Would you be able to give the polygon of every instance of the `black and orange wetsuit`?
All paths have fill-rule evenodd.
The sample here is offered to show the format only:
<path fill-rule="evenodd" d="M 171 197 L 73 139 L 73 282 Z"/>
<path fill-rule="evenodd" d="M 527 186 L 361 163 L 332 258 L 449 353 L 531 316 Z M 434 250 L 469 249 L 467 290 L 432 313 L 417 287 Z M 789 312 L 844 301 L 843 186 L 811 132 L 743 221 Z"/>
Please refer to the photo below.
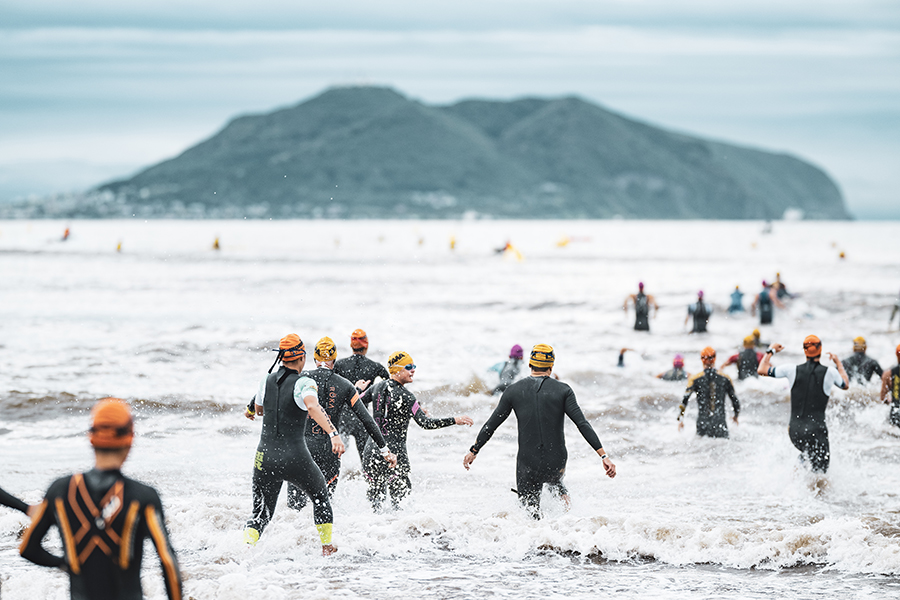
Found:
<path fill-rule="evenodd" d="M 24 535 L 20 550 L 21 556 L 39 565 L 64 568 L 70 575 L 70 598 L 81 600 L 138 600 L 143 598 L 140 575 L 145 539 L 149 537 L 153 542 L 160 558 L 169 600 L 180 600 L 182 596 L 181 578 L 175 553 L 169 541 L 159 496 L 153 488 L 123 476 L 119 470 L 94 470 L 58 479 L 52 484 L 34 516 L 31 525 Z M 42 541 L 52 524 L 58 526 L 65 557 L 53 556 L 43 548 Z"/>
<path fill-rule="evenodd" d="M 363 380 L 369 381 L 372 386 L 375 382 L 376 378 L 389 379 L 389 374 L 385 366 L 360 354 L 356 354 L 335 361 L 334 372 L 343 377 L 355 385 L 357 381 Z M 353 436 L 361 461 L 369 434 L 358 417 L 351 411 L 343 411 L 340 423 L 332 422 L 337 426 L 344 437 Z M 367 396 L 363 396 L 364 407 L 368 405 Z M 361 394 L 363 390 L 358 390 Z"/>
<path fill-rule="evenodd" d="M 354 412 L 363 426 L 367 436 L 371 436 L 379 450 L 385 448 L 385 440 L 374 420 L 361 401 L 353 384 L 328 367 L 321 367 L 314 370 L 304 372 L 303 375 L 314 380 L 318 387 L 318 402 L 333 423 L 339 423 L 346 407 Z M 314 420 L 307 419 L 305 431 L 306 444 L 313 459 L 322 472 L 330 492 L 333 493 L 337 485 L 341 464 L 340 457 L 332 451 L 331 438 Z M 293 484 L 288 485 L 288 505 L 292 508 L 299 510 L 306 506 L 306 495 Z"/>
<path fill-rule="evenodd" d="M 412 418 L 422 429 L 436 429 L 455 425 L 456 421 L 454 417 L 436 419 L 427 416 L 412 393 L 399 383 L 390 379 L 379 383 L 365 392 L 371 401 L 373 417 L 390 448 L 397 456 L 397 466 L 393 470 L 383 458 L 372 438 L 367 442 L 364 453 L 363 464 L 365 475 L 369 482 L 368 498 L 375 509 L 379 509 L 389 491 L 395 507 L 409 492 L 412 486 L 409 478 L 410 463 L 406 445 L 409 423 Z"/>
<path fill-rule="evenodd" d="M 496 408 L 478 434 L 476 442 L 470 449 L 476 455 L 511 413 L 515 411 L 518 428 L 518 447 L 516 473 L 517 491 L 520 500 L 536 519 L 540 516 L 540 494 L 545 483 L 558 494 L 563 495 L 568 493 L 562 482 L 567 462 L 567 451 L 564 434 L 564 417 L 568 416 L 575 424 L 584 438 L 595 451 L 603 447 L 593 428 L 584 416 L 570 387 L 566 384 L 547 376 L 536 377 L 529 376 L 511 385 L 503 394 Z"/>
<path fill-rule="evenodd" d="M 27 514 L 28 505 L 17 497 L 11 495 L 1 488 L 0 489 L 0 506 L 5 506 Z"/>
<path fill-rule="evenodd" d="M 687 405 L 692 394 L 696 394 L 698 404 L 697 435 L 711 437 L 729 437 L 726 419 L 726 412 L 725 405 L 726 397 L 730 397 L 735 419 L 740 413 L 740 404 L 730 378 L 723 374 L 717 372 L 715 368 L 707 368 L 703 372 L 696 374 L 689 379 L 680 409 L 679 421 L 683 416 Z"/>
<path fill-rule="evenodd" d="M 889 386 L 891 402 L 890 421 L 893 425 L 900 427 L 900 365 L 893 367 L 889 372 L 890 373 Z"/>

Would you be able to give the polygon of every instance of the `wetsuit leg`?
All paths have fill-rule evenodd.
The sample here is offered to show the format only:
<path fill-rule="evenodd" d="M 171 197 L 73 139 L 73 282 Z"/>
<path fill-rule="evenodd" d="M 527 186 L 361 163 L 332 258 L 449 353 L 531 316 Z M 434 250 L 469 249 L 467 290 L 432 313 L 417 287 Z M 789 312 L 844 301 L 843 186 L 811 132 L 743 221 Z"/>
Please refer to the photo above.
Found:
<path fill-rule="evenodd" d="M 306 437 L 307 447 L 313 460 L 325 479 L 328 488 L 329 494 L 333 494 L 336 487 L 340 470 L 340 459 L 331 450 L 331 443 L 330 439 L 319 436 L 312 438 Z M 287 496 L 288 506 L 295 510 L 301 510 L 307 505 L 307 495 L 297 486 L 289 481 Z"/>
<path fill-rule="evenodd" d="M 895 426 L 900 427 L 900 403 L 892 403 L 890 415 L 890 422 Z"/>
<path fill-rule="evenodd" d="M 712 421 L 706 421 L 704 422 L 698 421 L 697 426 L 697 435 L 706 437 L 721 438 L 729 438 L 729 432 L 726 424 Z"/>
<path fill-rule="evenodd" d="M 789 430 L 790 439 L 794 446 L 803 453 L 805 458 L 809 460 L 813 472 L 826 473 L 830 462 L 830 452 L 827 428 L 823 425 L 817 424 L 798 424 L 792 423 Z"/>
<path fill-rule="evenodd" d="M 407 472 L 402 472 L 396 473 L 389 477 L 387 483 L 388 490 L 391 496 L 392 504 L 395 509 L 399 508 L 399 503 L 408 495 L 411 490 L 411 482 Z"/>
<path fill-rule="evenodd" d="M 312 502 L 314 519 L 315 524 L 332 523 L 333 515 L 328 489 L 323 475 L 313 461 L 307 451 L 305 456 L 301 455 L 295 458 L 285 469 L 285 479 L 292 483 L 306 494 Z"/>
<path fill-rule="evenodd" d="M 272 518 L 283 481 L 282 474 L 279 469 L 272 468 L 263 463 L 259 468 L 254 469 L 252 481 L 253 507 L 252 517 L 247 522 L 246 526 L 254 529 L 261 534 Z"/>
<path fill-rule="evenodd" d="M 523 506 L 531 515 L 535 519 L 540 519 L 540 498 L 544 481 L 539 475 L 536 469 L 531 468 L 523 461 L 517 461 L 516 476 L 518 497 L 520 502 Z"/>
<path fill-rule="evenodd" d="M 374 455 L 367 456 L 363 463 L 365 476 L 369 484 L 367 496 L 374 510 L 380 509 L 386 497 L 388 482 L 391 475 L 389 468 L 385 461 L 381 460 L 376 460 Z"/>

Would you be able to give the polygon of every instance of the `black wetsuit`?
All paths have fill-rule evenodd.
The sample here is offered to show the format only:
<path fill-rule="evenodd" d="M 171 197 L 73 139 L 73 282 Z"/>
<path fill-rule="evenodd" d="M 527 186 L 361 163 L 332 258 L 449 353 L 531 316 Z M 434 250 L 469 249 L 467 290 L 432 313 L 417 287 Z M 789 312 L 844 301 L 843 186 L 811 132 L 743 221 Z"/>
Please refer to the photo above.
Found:
<path fill-rule="evenodd" d="M 320 367 L 311 371 L 307 371 L 302 374 L 314 380 L 318 387 L 318 397 L 319 403 L 333 424 L 339 422 L 346 408 L 355 412 L 366 433 L 374 439 L 378 449 L 385 446 L 384 438 L 370 414 L 359 400 L 356 389 L 351 382 L 337 374 L 333 370 L 326 367 Z M 324 476 L 330 493 L 333 493 L 337 485 L 341 464 L 340 457 L 332 451 L 331 437 L 313 419 L 307 419 L 305 431 L 306 443 L 312 457 Z M 298 511 L 306 506 L 306 495 L 292 483 L 288 484 L 288 505 Z"/>
<path fill-rule="evenodd" d="M 758 306 L 760 318 L 760 324 L 771 324 L 773 319 L 774 306 L 768 289 L 763 289 L 759 294 Z"/>
<path fill-rule="evenodd" d="M 635 314 L 635 319 L 634 330 L 641 331 L 649 331 L 649 301 L 647 296 L 642 291 L 637 293 L 634 300 Z"/>
<path fill-rule="evenodd" d="M 869 382 L 874 372 L 877 373 L 880 378 L 883 374 L 883 370 L 878 363 L 864 352 L 857 352 L 842 361 L 843 366 L 850 380 L 855 381 L 861 384 L 865 384 Z"/>
<path fill-rule="evenodd" d="M 372 360 L 361 354 L 355 354 L 336 361 L 334 371 L 339 375 L 345 378 L 355 385 L 357 381 L 362 380 L 370 381 L 370 385 L 374 385 L 376 378 L 389 379 L 389 373 L 383 365 Z M 333 422 L 345 438 L 349 436 L 353 436 L 361 461 L 365 446 L 369 435 L 358 417 L 351 411 L 344 411 L 340 422 Z M 368 400 L 364 397 L 364 406 L 368 406 Z"/>
<path fill-rule="evenodd" d="M 824 389 L 824 381 L 827 371 L 827 367 L 814 360 L 796 366 L 796 376 L 791 389 L 791 418 L 789 426 L 789 437 L 794 446 L 803 453 L 810 462 L 813 471 L 826 472 L 830 462 L 830 451 L 827 427 L 825 421 L 825 412 L 829 398 Z"/>
<path fill-rule="evenodd" d="M 683 414 L 691 395 L 696 393 L 698 402 L 697 435 L 711 437 L 725 438 L 729 437 L 726 419 L 726 412 L 725 405 L 726 397 L 730 397 L 735 419 L 739 416 L 740 404 L 734 390 L 733 385 L 729 377 L 717 372 L 715 368 L 708 368 L 690 378 L 682 403 L 681 409 Z"/>
<path fill-rule="evenodd" d="M 153 542 L 161 561 L 167 595 L 170 600 L 180 600 L 182 596 L 180 571 L 176 557 L 168 538 L 160 498 L 153 488 L 123 476 L 119 470 L 102 471 L 93 469 L 85 473 L 72 475 L 56 480 L 50 487 L 33 520 L 32 525 L 24 535 L 20 550 L 23 557 L 39 565 L 51 567 L 64 566 L 69 575 L 71 598 L 81 600 L 138 600 L 143 598 L 140 575 L 145 539 L 149 537 Z M 42 541 L 52 524 L 58 526 L 65 557 L 53 556 L 43 548 Z"/>
<path fill-rule="evenodd" d="M 672 367 L 674 368 L 665 372 L 660 379 L 667 381 L 679 381 L 684 380 L 688 378 L 687 374 L 682 367 Z"/>
<path fill-rule="evenodd" d="M 417 424 L 424 429 L 436 429 L 456 425 L 454 417 L 437 419 L 431 418 L 426 415 L 412 393 L 395 381 L 390 379 L 378 383 L 365 393 L 371 399 L 372 413 L 375 421 L 381 430 L 388 445 L 397 457 L 397 466 L 393 470 L 389 467 L 371 438 L 366 443 L 363 460 L 365 475 L 369 482 L 368 497 L 374 509 L 379 509 L 389 491 L 394 507 L 410 492 L 411 484 L 409 477 L 410 465 L 406 444 L 410 419 L 414 419 Z"/>
<path fill-rule="evenodd" d="M 703 333 L 707 332 L 707 326 L 711 313 L 708 306 L 702 300 L 698 300 L 695 304 L 691 305 L 689 309 L 689 313 L 693 318 L 693 327 L 691 333 Z"/>
<path fill-rule="evenodd" d="M 738 379 L 741 380 L 751 377 L 758 377 L 759 356 L 754 348 L 744 348 L 738 355 L 738 360 L 737 364 L 738 370 Z"/>
<path fill-rule="evenodd" d="M 13 496 L 1 488 L 0 489 L 0 504 L 27 514 L 28 505 L 17 497 Z"/>
<path fill-rule="evenodd" d="M 333 515 L 327 485 L 322 473 L 310 455 L 305 439 L 307 412 L 298 406 L 294 398 L 294 387 L 301 374 L 283 366 L 267 377 L 263 405 L 263 424 L 254 464 L 252 487 L 253 495 L 253 515 L 246 525 L 261 534 L 273 516 L 278 496 L 284 481 L 288 481 L 304 491 L 313 503 L 314 522 L 318 525 L 332 523 Z"/>
<path fill-rule="evenodd" d="M 891 395 L 891 401 L 890 422 L 895 426 L 900 427 L 900 364 L 890 370 L 890 374 L 889 387 Z"/>
<path fill-rule="evenodd" d="M 563 482 L 567 460 L 567 453 L 564 434 L 564 417 L 568 416 L 576 425 L 584 438 L 595 451 L 603 447 L 593 428 L 584 416 L 570 387 L 566 384 L 547 376 L 538 377 L 530 376 L 515 383 L 507 389 L 501 397 L 498 405 L 480 431 L 471 450 L 477 454 L 511 413 L 515 411 L 518 428 L 518 446 L 516 476 L 518 498 L 536 519 L 540 517 L 540 496 L 544 483 L 549 484 L 552 490 L 560 495 L 568 494 Z"/>
<path fill-rule="evenodd" d="M 499 377 L 499 385 L 492 390 L 492 394 L 502 393 L 517 379 L 521 368 L 522 359 L 514 358 L 509 358 L 500 372 Z"/>

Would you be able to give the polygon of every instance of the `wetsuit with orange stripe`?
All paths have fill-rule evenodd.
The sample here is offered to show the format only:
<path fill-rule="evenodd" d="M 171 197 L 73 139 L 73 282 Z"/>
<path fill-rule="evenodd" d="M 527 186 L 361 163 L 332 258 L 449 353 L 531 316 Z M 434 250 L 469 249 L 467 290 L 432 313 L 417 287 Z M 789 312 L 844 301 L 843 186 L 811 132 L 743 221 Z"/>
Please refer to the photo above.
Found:
<path fill-rule="evenodd" d="M 329 368 L 323 366 L 311 371 L 306 371 L 301 375 L 311 378 L 317 385 L 319 403 L 328 416 L 332 423 L 338 423 L 348 407 L 354 413 L 378 448 L 386 448 L 385 439 L 371 415 L 360 400 L 356 389 L 352 383 Z M 305 438 L 307 446 L 314 461 L 321 471 L 328 486 L 329 492 L 333 493 L 337 485 L 341 463 L 340 457 L 332 451 L 331 437 L 314 420 L 307 419 L 305 430 Z M 291 482 L 288 487 L 288 503 L 290 507 L 299 510 L 306 506 L 307 496 Z"/>
<path fill-rule="evenodd" d="M 70 595 L 73 600 L 138 600 L 143 598 L 140 575 L 145 539 L 149 537 L 153 542 L 160 558 L 169 600 L 182 599 L 181 578 L 178 563 L 166 530 L 160 498 L 153 488 L 123 476 L 119 470 L 93 470 L 59 479 L 51 485 L 24 535 L 20 550 L 21 556 L 39 565 L 64 568 L 70 575 Z M 43 548 L 42 541 L 53 524 L 58 527 L 64 551 L 64 557 L 52 555 Z"/>

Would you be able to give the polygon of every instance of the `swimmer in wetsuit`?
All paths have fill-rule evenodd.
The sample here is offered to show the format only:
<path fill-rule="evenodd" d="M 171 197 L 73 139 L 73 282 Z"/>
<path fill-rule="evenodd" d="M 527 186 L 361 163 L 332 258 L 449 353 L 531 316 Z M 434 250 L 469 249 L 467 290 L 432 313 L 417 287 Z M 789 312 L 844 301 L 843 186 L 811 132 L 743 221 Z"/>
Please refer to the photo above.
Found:
<path fill-rule="evenodd" d="M 732 314 L 736 312 L 743 312 L 744 308 L 742 304 L 742 299 L 744 295 L 740 290 L 739 286 L 735 286 L 735 289 L 730 296 L 731 300 L 731 303 L 728 309 L 728 313 Z"/>
<path fill-rule="evenodd" d="M 365 430 L 374 442 L 384 460 L 391 466 L 396 466 L 397 459 L 389 450 L 377 425 L 359 398 L 356 388 L 346 379 L 335 373 L 334 368 L 336 353 L 335 345 L 330 338 L 324 337 L 317 343 L 314 353 L 317 369 L 300 374 L 315 381 L 318 388 L 318 402 L 333 423 L 339 422 L 345 408 L 354 411 Z M 330 438 L 317 422 L 307 419 L 305 431 L 306 443 L 312 457 L 324 477 L 330 493 L 333 494 L 338 482 L 341 464 L 340 456 L 332 452 Z M 302 509 L 306 504 L 306 496 L 294 483 L 288 483 L 288 506 L 296 510 Z"/>
<path fill-rule="evenodd" d="M 397 454 L 396 469 L 391 469 L 379 452 L 371 438 L 366 444 L 363 462 L 364 473 L 369 483 L 368 498 L 375 510 L 379 510 L 389 493 L 395 509 L 399 503 L 411 491 L 410 464 L 406 443 L 410 419 L 414 419 L 417 424 L 424 429 L 436 429 L 457 425 L 473 425 L 472 418 L 465 416 L 442 418 L 429 418 L 413 395 L 405 386 L 413 381 L 416 366 L 407 352 L 395 352 L 389 357 L 388 364 L 391 379 L 377 383 L 366 392 L 370 398 L 374 420 L 380 428 L 389 447 Z"/>
<path fill-rule="evenodd" d="M 770 343 L 761 340 L 761 333 L 758 328 L 753 330 L 752 334 L 751 334 L 754 340 L 754 348 L 768 348 L 770 345 Z"/>
<path fill-rule="evenodd" d="M 504 391 L 518 378 L 523 358 L 523 350 L 520 345 L 516 344 L 510 349 L 509 359 L 504 363 L 500 363 L 502 366 L 499 372 L 499 384 L 492 390 L 492 396 Z"/>
<path fill-rule="evenodd" d="M 722 365 L 722 369 L 732 364 L 736 364 L 738 369 L 738 379 L 741 380 L 751 377 L 758 377 L 757 371 L 759 363 L 762 358 L 762 353 L 756 351 L 755 347 L 756 343 L 756 339 L 752 335 L 744 338 L 743 343 L 743 350 L 737 354 L 730 356 Z"/>
<path fill-rule="evenodd" d="M 517 492 L 520 501 L 535 519 L 540 518 L 540 497 L 544 483 L 569 504 L 568 493 L 563 483 L 567 460 L 564 432 L 564 417 L 568 416 L 574 422 L 585 439 L 600 457 L 607 475 L 611 478 L 616 474 L 615 466 L 606 454 L 600 441 L 593 428 L 584 416 L 570 387 L 550 376 L 555 359 L 552 347 L 539 343 L 532 350 L 530 360 L 531 376 L 516 382 L 503 393 L 496 408 L 480 431 L 475 442 L 463 459 L 463 465 L 468 470 L 482 448 L 511 413 L 515 411 L 518 428 L 518 449 L 516 465 Z"/>
<path fill-rule="evenodd" d="M 360 395 L 378 378 L 385 380 L 389 379 L 389 373 L 383 365 L 367 358 L 368 342 L 366 331 L 357 328 L 351 334 L 350 346 L 353 353 L 351 356 L 337 360 L 334 367 L 334 371 L 354 384 Z M 353 411 L 343 411 L 338 427 L 344 437 L 353 436 L 361 461 L 369 434 L 360 420 Z M 365 399 L 364 407 L 368 405 Z"/>
<path fill-rule="evenodd" d="M 789 427 L 790 440 L 797 449 L 801 451 L 803 458 L 809 461 L 814 472 L 826 473 L 830 462 L 830 451 L 827 427 L 825 421 L 825 413 L 832 385 L 842 389 L 849 388 L 849 379 L 838 357 L 832 353 L 828 354 L 835 367 L 820 364 L 822 344 L 818 337 L 811 335 L 804 339 L 803 348 L 808 361 L 802 365 L 770 367 L 771 356 L 785 348 L 780 344 L 773 344 L 767 351 L 758 368 L 759 375 L 788 379 L 791 391 L 791 417 Z"/>
<path fill-rule="evenodd" d="M 784 304 L 780 301 L 778 297 L 774 295 L 766 281 L 762 281 L 762 289 L 755 298 L 751 306 L 751 314 L 755 316 L 757 308 L 759 309 L 760 321 L 760 325 L 772 324 L 774 313 L 774 306 L 781 308 L 785 308 Z"/>
<path fill-rule="evenodd" d="M 679 431 L 684 428 L 683 417 L 691 394 L 697 394 L 698 412 L 696 433 L 700 436 L 723 438 L 729 437 L 726 416 L 725 402 L 726 396 L 730 398 L 733 410 L 733 422 L 737 424 L 740 411 L 740 405 L 731 381 L 727 376 L 717 372 L 715 366 L 716 356 L 715 349 L 707 347 L 700 353 L 704 371 L 695 375 L 689 379 L 678 417 L 678 427 Z"/>
<path fill-rule="evenodd" d="M 709 319 L 712 313 L 712 311 L 708 304 L 703 302 L 703 291 L 698 291 L 697 302 L 688 306 L 688 313 L 685 319 L 685 326 L 692 317 L 693 319 L 693 326 L 690 333 L 706 333 Z"/>
<path fill-rule="evenodd" d="M 635 310 L 635 319 L 634 330 L 639 331 L 649 331 L 649 312 L 651 305 L 654 309 L 654 318 L 658 312 L 658 306 L 653 296 L 644 294 L 644 286 L 643 282 L 638 282 L 639 292 L 628 296 L 623 305 L 623 309 L 627 314 L 629 300 L 633 303 Z"/>
<path fill-rule="evenodd" d="M 689 378 L 691 375 L 684 370 L 684 361 L 682 355 L 675 355 L 673 362 L 673 368 L 663 373 L 658 374 L 656 377 L 666 381 L 681 381 Z"/>
<path fill-rule="evenodd" d="M 864 337 L 860 336 L 853 339 L 853 352 L 855 353 L 848 358 L 843 360 L 842 363 L 851 381 L 864 385 L 870 381 L 873 374 L 877 373 L 880 379 L 884 372 L 879 363 L 866 354 L 867 345 Z"/>
<path fill-rule="evenodd" d="M 898 345 L 895 352 L 898 360 L 898 365 L 885 372 L 882 377 L 881 399 L 887 404 L 891 404 L 889 420 L 895 427 L 900 427 L 900 345 Z"/>
<path fill-rule="evenodd" d="M 252 484 L 253 512 L 244 529 L 244 541 L 254 546 L 273 516 L 278 496 L 284 481 L 288 481 L 304 491 L 312 501 L 314 521 L 320 537 L 323 556 L 333 554 L 337 549 L 332 543 L 333 514 L 326 481 L 310 454 L 304 436 L 308 414 L 328 434 L 331 445 L 331 451 L 339 456 L 344 453 L 344 446 L 337 431 L 319 404 L 317 385 L 313 379 L 300 375 L 307 357 L 304 344 L 296 334 L 289 334 L 280 340 L 278 357 L 260 384 L 255 403 L 256 412 L 263 417 L 262 429 L 254 463 Z M 280 360 L 283 365 L 274 373 L 270 372 Z"/>
<path fill-rule="evenodd" d="M 89 471 L 60 478 L 50 486 L 42 503 L 37 507 L 30 527 L 24 534 L 20 549 L 22 556 L 38 565 L 61 568 L 70 575 L 70 597 L 74 600 L 138 600 L 142 599 L 141 570 L 145 538 L 151 539 L 160 558 L 168 600 L 182 599 L 181 575 L 175 553 L 169 541 L 159 494 L 153 488 L 124 476 L 121 471 L 129 453 L 133 438 L 133 422 L 128 405 L 119 399 L 105 398 L 93 408 L 90 441 L 95 451 L 95 468 Z M 55 556 L 44 549 L 41 542 L 53 525 L 59 528 L 64 557 Z"/>
<path fill-rule="evenodd" d="M 900 311 L 900 299 L 899 297 L 893 308 L 889 319 L 888 326 L 890 328 L 893 322 L 894 318 Z"/>

